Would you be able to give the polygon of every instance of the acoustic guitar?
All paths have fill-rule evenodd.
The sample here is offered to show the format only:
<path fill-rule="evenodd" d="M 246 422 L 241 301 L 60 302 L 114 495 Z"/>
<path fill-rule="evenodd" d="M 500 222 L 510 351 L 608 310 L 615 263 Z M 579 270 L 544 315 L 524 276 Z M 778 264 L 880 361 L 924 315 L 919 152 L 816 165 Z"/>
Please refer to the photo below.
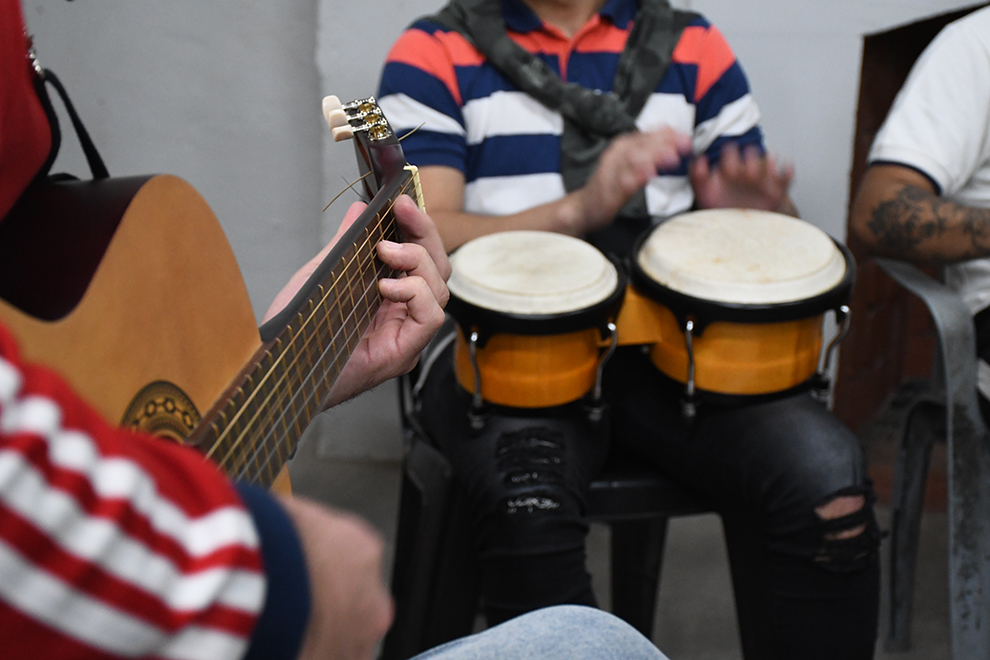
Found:
<path fill-rule="evenodd" d="M 395 275 L 376 258 L 375 246 L 381 239 L 399 240 L 391 207 L 399 195 L 407 192 L 423 205 L 415 167 L 407 165 L 397 138 L 372 98 L 344 104 L 328 96 L 323 107 L 337 139 L 353 136 L 368 206 L 289 304 L 259 330 L 240 271 L 220 225 L 204 200 L 184 180 L 168 175 L 76 181 L 40 181 L 27 192 L 0 225 L 0 321 L 18 338 L 24 358 L 55 368 L 99 413 L 121 424 L 197 447 L 233 478 L 267 486 L 288 482 L 284 467 L 309 421 L 320 411 L 333 384 L 381 304 L 376 280 Z"/>

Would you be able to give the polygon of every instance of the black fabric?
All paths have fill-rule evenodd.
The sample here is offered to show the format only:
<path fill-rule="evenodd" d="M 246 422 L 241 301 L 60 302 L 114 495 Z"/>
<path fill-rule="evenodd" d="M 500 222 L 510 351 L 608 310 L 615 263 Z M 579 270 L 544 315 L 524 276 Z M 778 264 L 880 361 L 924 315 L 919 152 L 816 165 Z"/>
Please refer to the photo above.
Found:
<path fill-rule="evenodd" d="M 52 71 L 44 69 L 41 74 L 41 83 L 39 94 L 46 109 L 52 127 L 53 143 L 52 150 L 42 174 L 47 174 L 57 154 L 60 142 L 60 131 L 57 118 L 44 87 L 46 83 L 51 85 L 57 92 L 69 116 L 94 179 L 103 179 L 109 177 L 109 173 L 101 157 L 73 105 L 62 83 Z"/>
<path fill-rule="evenodd" d="M 625 48 L 620 57 L 612 92 L 605 93 L 564 81 L 543 62 L 511 40 L 507 34 L 500 0 L 452 0 L 439 13 L 428 19 L 462 34 L 485 55 L 489 62 L 519 88 L 549 108 L 560 112 L 564 119 L 564 130 L 561 139 L 561 171 L 566 191 L 581 189 L 593 172 L 600 156 L 613 137 L 636 130 L 635 120 L 651 93 L 655 91 L 667 69 L 674 49 L 685 27 L 696 17 L 696 13 L 672 9 L 666 0 L 642 0 Z M 619 218 L 641 219 L 648 216 L 645 194 L 641 189 L 619 212 Z"/>
<path fill-rule="evenodd" d="M 560 466 L 559 487 L 548 490 L 558 507 L 512 514 L 504 504 L 519 493 L 518 486 L 507 482 L 495 456 L 501 428 L 531 426 L 547 412 L 490 408 L 489 425 L 480 435 L 472 433 L 466 419 L 470 397 L 454 383 L 450 348 L 433 366 L 422 390 L 422 422 L 437 439 L 471 498 L 481 555 L 483 595 L 491 622 L 553 603 L 586 603 L 592 597 L 584 560 L 584 489 L 601 465 L 607 447 L 656 466 L 711 500 L 725 527 L 744 650 L 748 659 L 840 657 L 856 660 L 871 658 L 878 622 L 878 532 L 872 509 L 873 493 L 857 438 L 809 394 L 790 395 L 758 403 L 732 406 L 702 403 L 693 422 L 682 417 L 680 402 L 683 387 L 662 375 L 637 346 L 617 349 L 605 372 L 608 433 L 588 422 L 580 402 L 552 410 L 551 420 L 537 423 L 561 433 L 567 459 Z M 818 518 L 815 508 L 837 496 L 862 493 L 867 503 L 863 512 L 831 524 Z M 867 525 L 862 537 L 848 543 L 829 543 L 826 534 L 858 524 Z M 843 630 L 842 636 L 820 634 L 822 630 Z"/>
<path fill-rule="evenodd" d="M 978 359 L 990 364 L 990 306 L 977 313 L 974 318 L 974 322 L 976 337 L 976 349 Z M 983 419 L 985 424 L 990 428 L 990 402 L 982 393 L 978 391 L 978 401 Z"/>

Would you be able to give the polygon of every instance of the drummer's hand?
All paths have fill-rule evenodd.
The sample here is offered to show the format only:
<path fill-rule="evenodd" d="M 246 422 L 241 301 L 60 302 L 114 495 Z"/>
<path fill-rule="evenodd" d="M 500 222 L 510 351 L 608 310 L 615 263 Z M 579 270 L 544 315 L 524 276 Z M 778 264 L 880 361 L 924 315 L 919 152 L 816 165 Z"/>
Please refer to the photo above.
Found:
<path fill-rule="evenodd" d="M 379 289 L 384 301 L 332 387 L 325 407 L 333 406 L 389 379 L 407 372 L 417 363 L 420 353 L 443 323 L 444 317 L 443 309 L 449 296 L 445 282 L 452 270 L 433 221 L 407 196 L 401 195 L 394 205 L 395 216 L 406 243 L 382 241 L 377 246 L 378 257 L 387 265 L 401 272 L 397 278 L 379 280 Z M 302 268 L 276 298 L 264 320 L 272 317 L 293 297 L 298 289 L 309 277 L 339 238 L 364 210 L 364 203 L 354 203 L 347 212 L 336 235 L 322 251 Z"/>
<path fill-rule="evenodd" d="M 602 154 L 594 173 L 585 185 L 573 194 L 578 219 L 574 233 L 582 234 L 599 229 L 611 223 L 624 204 L 656 175 L 658 170 L 676 168 L 684 156 L 691 154 L 691 140 L 688 136 L 676 133 L 667 126 L 656 131 L 626 134 L 615 138 Z"/>
<path fill-rule="evenodd" d="M 736 144 L 728 143 L 723 148 L 718 166 L 712 169 L 706 156 L 701 156 L 694 160 L 689 169 L 689 176 L 698 206 L 702 208 L 747 208 L 785 213 L 797 215 L 788 194 L 788 189 L 794 175 L 793 167 L 789 165 L 780 168 L 773 156 L 763 155 L 757 147 L 750 145 L 741 152 Z"/>

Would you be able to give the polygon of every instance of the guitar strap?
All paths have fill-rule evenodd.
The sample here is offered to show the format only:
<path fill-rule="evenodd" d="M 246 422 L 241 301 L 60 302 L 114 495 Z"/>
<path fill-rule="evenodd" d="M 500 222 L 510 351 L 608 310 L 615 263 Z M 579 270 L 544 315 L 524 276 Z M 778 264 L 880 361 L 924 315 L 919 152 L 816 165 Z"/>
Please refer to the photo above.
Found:
<path fill-rule="evenodd" d="M 698 14 L 671 8 L 667 0 L 642 0 L 625 48 L 619 59 L 612 92 L 604 93 L 564 81 L 542 61 L 518 45 L 508 36 L 502 12 L 502 0 L 450 0 L 446 7 L 427 19 L 460 33 L 485 55 L 489 62 L 519 88 L 552 110 L 559 111 L 565 120 L 561 142 L 561 166 L 565 189 L 570 192 L 583 186 L 591 175 L 603 150 L 614 136 L 636 130 L 635 118 L 659 84 L 670 62 L 673 51 L 684 29 Z M 648 221 L 645 193 L 641 190 L 620 210 L 619 217 L 643 223 Z"/>

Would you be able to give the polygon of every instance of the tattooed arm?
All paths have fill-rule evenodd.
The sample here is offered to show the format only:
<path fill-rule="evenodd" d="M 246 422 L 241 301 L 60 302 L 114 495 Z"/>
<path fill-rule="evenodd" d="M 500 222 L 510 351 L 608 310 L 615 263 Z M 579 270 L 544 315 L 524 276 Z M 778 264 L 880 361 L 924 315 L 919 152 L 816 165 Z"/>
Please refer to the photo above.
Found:
<path fill-rule="evenodd" d="M 943 264 L 990 256 L 990 210 L 964 206 L 937 195 L 931 181 L 914 169 L 897 165 L 877 164 L 867 170 L 853 207 L 851 228 L 874 254 L 917 262 Z"/>

